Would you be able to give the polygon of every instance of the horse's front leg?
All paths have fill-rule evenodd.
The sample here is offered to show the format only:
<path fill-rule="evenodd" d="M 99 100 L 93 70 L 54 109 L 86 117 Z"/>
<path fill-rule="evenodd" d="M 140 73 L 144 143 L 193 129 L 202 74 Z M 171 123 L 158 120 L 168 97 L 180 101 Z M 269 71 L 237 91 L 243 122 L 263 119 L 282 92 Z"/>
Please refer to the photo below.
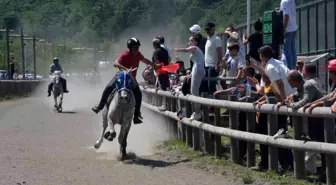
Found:
<path fill-rule="evenodd" d="M 55 96 L 54 94 L 54 108 L 57 109 L 58 109 L 57 98 L 56 94 Z"/>
<path fill-rule="evenodd" d="M 63 97 L 63 93 L 61 93 L 59 102 L 58 106 L 61 111 L 62 109 Z"/>
<path fill-rule="evenodd" d="M 121 110 L 118 110 L 112 104 L 114 104 L 114 102 L 112 102 L 110 108 L 108 112 L 107 121 L 108 121 L 109 131 L 105 133 L 105 136 L 103 137 L 109 141 L 113 141 L 113 140 L 116 136 L 116 132 L 114 127 L 116 123 L 112 119 L 117 115 L 114 113 Z M 114 119 L 115 120 L 116 120 L 118 119 Z"/>
<path fill-rule="evenodd" d="M 121 127 L 118 139 L 120 146 L 120 159 L 123 160 L 127 157 L 126 149 L 127 145 L 127 140 L 128 134 L 130 130 L 132 122 L 132 118 L 130 118 L 126 120 L 121 124 Z"/>
<path fill-rule="evenodd" d="M 108 117 L 107 119 L 108 110 L 105 108 L 102 113 L 103 125 L 102 125 L 103 127 L 101 135 L 99 139 L 97 140 L 95 145 L 93 146 L 97 149 L 99 149 L 102 143 L 103 143 L 104 135 L 108 125 Z"/>

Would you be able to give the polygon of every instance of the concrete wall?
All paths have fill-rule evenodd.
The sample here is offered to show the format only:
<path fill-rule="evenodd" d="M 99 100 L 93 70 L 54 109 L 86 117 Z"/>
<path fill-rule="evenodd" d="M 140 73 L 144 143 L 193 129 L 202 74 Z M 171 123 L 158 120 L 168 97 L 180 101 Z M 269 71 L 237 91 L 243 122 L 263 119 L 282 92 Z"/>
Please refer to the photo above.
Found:
<path fill-rule="evenodd" d="M 35 80 L 3 80 L 5 81 L 0 81 L 0 97 L 6 97 L 11 96 L 9 97 L 18 96 L 28 96 L 40 85 L 45 83 L 45 81 Z"/>

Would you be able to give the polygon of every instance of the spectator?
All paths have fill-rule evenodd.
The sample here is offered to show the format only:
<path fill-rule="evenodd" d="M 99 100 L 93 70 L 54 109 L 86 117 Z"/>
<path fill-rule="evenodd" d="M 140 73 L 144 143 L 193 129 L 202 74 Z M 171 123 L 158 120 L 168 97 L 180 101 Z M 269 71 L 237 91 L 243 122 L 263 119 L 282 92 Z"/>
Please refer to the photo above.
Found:
<path fill-rule="evenodd" d="M 304 61 L 301 59 L 299 59 L 296 64 L 296 69 L 302 76 L 303 74 Z"/>
<path fill-rule="evenodd" d="M 158 36 L 155 38 L 159 39 L 161 44 L 159 45 L 168 52 L 169 60 L 168 58 L 168 63 L 172 62 L 171 61 L 171 55 L 169 50 L 165 44 L 165 38 L 162 36 Z"/>
<path fill-rule="evenodd" d="M 245 99 L 243 95 L 245 91 L 245 89 L 248 83 L 251 83 L 246 79 L 249 78 L 253 78 L 255 73 L 255 71 L 253 68 L 245 66 L 241 69 L 243 76 L 244 79 L 242 83 L 241 84 L 236 86 L 237 87 L 233 87 L 223 90 L 219 90 L 214 93 L 214 95 L 216 95 L 224 93 L 233 92 L 231 93 L 237 95 L 240 101 L 246 100 Z M 250 85 L 252 86 L 252 90 L 251 94 L 257 95 L 258 93 L 254 86 Z"/>
<path fill-rule="evenodd" d="M 307 108 L 308 113 L 311 113 L 314 108 L 323 106 L 324 105 L 324 101 L 328 100 L 331 101 L 335 101 L 336 99 L 336 89 L 320 99 L 317 100 L 304 106 L 304 112 Z M 336 81 L 336 59 L 335 59 L 328 62 L 327 70 L 329 71 L 331 79 L 334 84 Z M 332 112 L 336 108 L 334 103 L 334 105 L 331 106 Z"/>
<path fill-rule="evenodd" d="M 10 66 L 9 79 L 13 79 L 13 77 L 15 69 L 15 64 L 14 57 L 11 57 L 10 63 L 9 64 Z"/>
<path fill-rule="evenodd" d="M 277 106 L 279 109 L 281 105 L 285 105 L 285 101 L 287 97 L 294 93 L 295 91 L 290 85 L 285 75 L 289 72 L 289 69 L 280 61 L 273 58 L 273 51 L 271 47 L 267 45 L 260 48 L 259 51 L 261 61 L 265 67 L 265 72 L 269 78 L 271 82 L 272 87 L 274 88 L 276 92 L 279 96 Z M 291 151 L 287 149 L 278 149 L 279 155 L 280 169 L 284 171 L 290 169 L 293 165 L 293 156 Z M 286 134 L 288 129 L 287 124 L 287 116 L 282 115 L 278 115 L 278 119 L 279 127 L 278 129 L 283 129 Z"/>
<path fill-rule="evenodd" d="M 158 64 L 163 63 L 163 65 L 169 65 L 169 56 L 168 51 L 161 47 L 161 43 L 159 39 L 155 38 L 152 42 L 153 42 L 153 46 L 154 50 L 152 58 L 152 62 L 155 64 Z M 168 90 L 170 86 L 170 82 L 169 77 L 167 73 L 164 73 L 160 74 L 156 74 L 158 79 L 157 82 L 159 83 L 155 85 L 161 89 L 161 90 L 166 91 Z M 162 111 L 166 110 L 166 98 L 163 98 L 162 105 L 162 106 L 158 108 Z"/>
<path fill-rule="evenodd" d="M 297 60 L 296 45 L 295 43 L 297 26 L 296 21 L 296 5 L 295 0 L 281 0 L 280 6 L 280 10 L 283 11 L 284 15 L 284 28 L 285 36 L 284 49 L 284 53 L 286 57 L 287 62 L 287 66 L 290 70 L 294 70 L 295 68 L 295 64 Z"/>
<path fill-rule="evenodd" d="M 265 67 L 265 72 L 266 74 L 269 78 L 271 82 L 272 88 L 273 86 L 276 91 L 276 93 L 280 95 L 279 105 L 285 105 L 285 101 L 288 96 L 295 92 L 295 91 L 290 85 L 286 77 L 286 75 L 289 71 L 289 69 L 283 64 L 280 61 L 273 58 L 273 51 L 271 47 L 269 46 L 264 46 L 259 49 L 260 58 L 262 62 Z"/>
<path fill-rule="evenodd" d="M 322 88 L 322 83 L 320 81 L 319 77 L 317 76 L 316 65 L 312 64 L 305 64 L 303 67 L 303 74 L 302 72 L 303 77 L 305 80 L 309 80 L 313 82 L 314 86 L 315 84 L 322 92 L 323 86 Z"/>
<path fill-rule="evenodd" d="M 227 87 L 231 87 L 235 86 L 238 81 L 242 75 L 242 69 L 245 65 L 245 59 L 243 55 L 239 52 L 240 48 L 238 43 L 230 42 L 228 47 L 229 53 L 229 55 L 225 56 L 224 59 L 224 65 L 225 63 L 227 67 L 226 70 L 226 76 L 229 77 L 234 77 L 236 81 L 228 81 L 225 83 L 229 86 Z"/>
<path fill-rule="evenodd" d="M 261 61 L 259 56 L 258 49 L 262 47 L 263 45 L 263 36 L 262 32 L 263 26 L 262 22 L 258 19 L 254 24 L 254 27 L 255 33 L 251 34 L 248 38 L 246 42 L 249 44 L 249 50 L 248 55 L 255 60 L 259 61 L 259 62 Z"/>
<path fill-rule="evenodd" d="M 208 39 L 204 37 L 201 33 L 201 27 L 198 25 L 196 24 L 194 25 L 189 29 L 191 33 L 191 36 L 195 37 L 198 40 L 200 40 L 198 44 L 197 42 L 197 45 L 201 50 L 203 53 L 204 55 L 205 53 L 205 47 L 207 40 Z M 189 70 L 191 71 L 193 66 L 193 64 L 191 60 L 190 61 L 190 66 Z"/>
<path fill-rule="evenodd" d="M 205 47 L 207 40 L 207 38 L 202 35 L 201 32 L 201 27 L 198 25 L 196 24 L 191 27 L 190 26 L 191 36 L 192 36 L 196 39 L 199 40 L 199 43 L 197 43 L 197 47 L 199 47 L 203 53 L 204 55 L 205 53 Z"/>
<path fill-rule="evenodd" d="M 194 36 L 189 38 L 189 43 L 190 47 L 186 48 L 175 48 L 174 51 L 183 52 L 191 52 L 190 58 L 194 65 L 192 70 L 191 77 L 191 94 L 195 96 L 200 96 L 200 90 L 201 84 L 205 76 L 204 60 L 204 56 L 203 53 L 198 46 L 197 46 L 200 41 L 201 40 L 197 40 Z M 194 111 L 190 118 L 190 120 L 199 120 L 202 118 L 201 111 L 201 105 L 199 104 L 194 104 Z"/>
<path fill-rule="evenodd" d="M 228 39 L 227 40 L 227 46 L 229 46 L 231 42 L 232 43 L 239 43 L 240 50 L 239 50 L 241 54 L 245 57 L 245 48 L 243 44 L 241 38 L 240 40 L 239 34 L 235 29 L 233 25 L 231 25 L 224 31 L 226 32 L 224 32 Z M 227 47 L 226 56 L 229 52 Z"/>
<path fill-rule="evenodd" d="M 216 77 L 219 75 L 220 69 L 220 65 L 222 57 L 222 45 L 221 40 L 215 33 L 215 24 L 210 22 L 211 23 L 207 23 L 205 29 L 208 35 L 208 39 L 205 46 L 205 61 L 206 77 Z M 208 81 L 208 92 L 209 94 L 213 94 L 216 90 L 216 81 Z"/>
<path fill-rule="evenodd" d="M 270 97 L 275 96 L 275 91 L 273 87 L 272 88 L 271 83 L 269 79 L 266 75 L 262 75 L 261 77 L 264 83 L 265 87 L 261 88 L 264 92 L 260 95 L 263 95 L 260 99 L 255 102 L 254 101 L 254 105 L 258 105 L 259 109 L 262 105 L 267 103 L 267 97 Z M 261 159 L 258 165 L 250 168 L 252 170 L 260 171 L 267 170 L 268 168 L 268 146 L 266 145 L 260 144 L 260 153 Z M 255 132 L 260 134 L 267 135 L 268 135 L 267 124 L 267 114 L 263 113 L 257 113 L 256 116 L 256 121 Z M 258 82 L 254 80 L 251 84 L 252 86 L 256 86 L 257 88 Z"/>
<path fill-rule="evenodd" d="M 298 71 L 294 70 L 287 73 L 287 78 L 289 82 L 292 87 L 297 89 L 297 92 L 293 94 L 293 97 L 288 101 L 286 101 L 287 106 L 292 108 L 296 110 L 302 107 L 308 103 L 310 103 L 323 97 L 323 93 L 320 90 L 316 84 L 316 81 L 312 78 L 308 80 L 304 81 L 302 75 Z M 315 123 L 323 122 L 323 119 L 319 118 L 314 118 L 310 117 L 312 118 L 308 118 L 308 134 L 312 140 L 320 142 L 324 142 L 324 130 L 323 125 L 319 125 Z M 316 156 L 316 152 L 310 152 L 306 154 L 306 167 L 311 158 Z M 322 163 L 322 167 L 325 168 L 326 166 L 325 159 L 325 155 L 321 154 Z M 313 165 L 313 169 L 309 169 L 309 171 L 316 173 L 316 165 L 317 164 Z M 306 136 L 306 134 L 303 135 Z"/>

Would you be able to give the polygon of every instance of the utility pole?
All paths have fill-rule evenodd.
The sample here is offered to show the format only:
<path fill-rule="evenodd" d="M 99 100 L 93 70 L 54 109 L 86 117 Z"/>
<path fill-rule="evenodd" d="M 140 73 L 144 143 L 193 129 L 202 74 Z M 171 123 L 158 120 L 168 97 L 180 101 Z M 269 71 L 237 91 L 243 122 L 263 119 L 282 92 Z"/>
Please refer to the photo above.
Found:
<path fill-rule="evenodd" d="M 33 59 L 34 65 L 33 63 L 34 73 L 34 78 L 36 81 L 36 38 L 34 33 L 33 38 Z"/>
<path fill-rule="evenodd" d="M 24 37 L 23 28 L 21 28 L 21 52 L 22 68 L 22 73 L 23 77 L 21 78 L 25 79 L 25 56 L 24 45 L 25 45 L 24 41 Z"/>
<path fill-rule="evenodd" d="M 7 55 L 7 73 L 9 77 L 9 79 L 10 79 L 14 78 L 10 75 L 8 74 L 11 74 L 10 67 L 10 49 L 9 34 L 9 30 L 10 29 L 6 28 L 6 39 Z"/>

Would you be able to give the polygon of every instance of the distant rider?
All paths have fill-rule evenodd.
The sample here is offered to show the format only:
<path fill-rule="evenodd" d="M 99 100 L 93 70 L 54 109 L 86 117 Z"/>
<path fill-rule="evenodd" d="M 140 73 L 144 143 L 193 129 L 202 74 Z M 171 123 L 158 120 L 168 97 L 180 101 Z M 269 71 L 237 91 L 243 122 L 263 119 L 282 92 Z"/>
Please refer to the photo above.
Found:
<path fill-rule="evenodd" d="M 125 70 L 129 70 L 131 68 L 133 69 L 139 67 L 139 65 L 140 61 L 155 68 L 157 68 L 160 66 L 154 64 L 149 60 L 142 55 L 139 51 L 139 47 L 141 46 L 140 41 L 136 38 L 132 38 L 128 39 L 127 44 L 128 50 L 120 54 L 114 63 L 114 67 L 119 68 L 121 68 Z M 107 102 L 108 98 L 115 88 L 117 80 L 116 75 L 115 75 L 105 88 L 102 95 L 101 99 L 98 105 L 92 108 L 93 109 L 91 110 L 97 113 L 102 110 Z M 133 92 L 135 99 L 136 103 L 135 105 L 134 116 L 133 120 L 134 124 L 138 124 L 142 123 L 142 118 L 140 110 L 141 109 L 142 95 L 138 83 L 134 86 Z M 136 80 L 137 70 L 132 71 L 132 75 L 136 82 Z"/>
<path fill-rule="evenodd" d="M 59 59 L 56 57 L 53 59 L 53 63 L 50 67 L 49 74 L 51 75 L 56 71 L 61 71 L 59 72 L 63 73 L 63 70 L 59 63 Z M 63 87 L 64 93 L 68 93 L 70 91 L 67 88 L 67 83 L 65 79 L 61 77 L 60 76 L 61 83 Z M 53 86 L 53 82 L 51 81 L 48 86 L 48 97 L 51 96 L 51 91 Z"/>

